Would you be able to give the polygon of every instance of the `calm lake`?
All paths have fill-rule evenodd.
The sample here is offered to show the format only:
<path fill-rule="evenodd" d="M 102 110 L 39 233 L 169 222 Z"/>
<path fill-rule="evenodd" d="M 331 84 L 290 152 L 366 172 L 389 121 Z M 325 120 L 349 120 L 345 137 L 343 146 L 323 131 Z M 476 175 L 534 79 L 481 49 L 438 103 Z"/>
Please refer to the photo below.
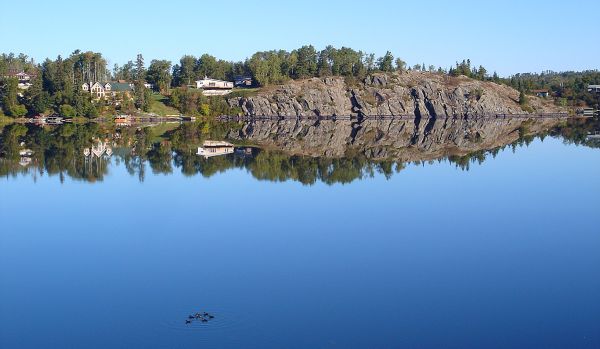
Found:
<path fill-rule="evenodd" d="M 423 122 L 383 120 L 363 121 L 260 121 L 119 127 L 93 124 L 48 126 L 0 125 L 0 348 L 600 348 L 600 228 L 598 199 L 600 195 L 600 141 L 588 134 L 600 130 L 597 121 L 570 123 L 483 120 Z M 235 147 L 214 147 L 215 156 L 196 155 L 207 140 L 231 142 Z M 215 318 L 185 320 L 194 313 L 208 312 Z"/>

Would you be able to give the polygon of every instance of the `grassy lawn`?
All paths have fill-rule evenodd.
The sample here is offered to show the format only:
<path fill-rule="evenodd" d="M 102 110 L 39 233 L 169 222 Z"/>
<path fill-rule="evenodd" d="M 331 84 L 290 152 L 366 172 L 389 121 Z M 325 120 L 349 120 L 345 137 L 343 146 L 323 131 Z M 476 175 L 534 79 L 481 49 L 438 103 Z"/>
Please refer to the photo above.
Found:
<path fill-rule="evenodd" d="M 226 96 L 226 98 L 239 97 L 248 97 L 257 95 L 259 91 L 260 92 L 261 88 L 235 88 L 230 94 Z"/>
<path fill-rule="evenodd" d="M 152 101 L 150 107 L 150 112 L 157 114 L 161 116 L 174 115 L 180 115 L 180 113 L 177 109 L 170 107 L 165 104 L 167 97 L 157 93 L 152 95 Z"/>

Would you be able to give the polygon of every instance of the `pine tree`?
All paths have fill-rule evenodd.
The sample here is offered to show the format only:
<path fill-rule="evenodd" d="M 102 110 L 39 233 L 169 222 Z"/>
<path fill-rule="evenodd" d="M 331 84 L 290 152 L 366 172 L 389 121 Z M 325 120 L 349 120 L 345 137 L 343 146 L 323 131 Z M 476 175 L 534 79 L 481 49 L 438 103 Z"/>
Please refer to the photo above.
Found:
<path fill-rule="evenodd" d="M 145 77 L 144 60 L 142 55 L 138 53 L 136 61 L 136 71 L 135 94 L 135 104 L 137 108 L 142 109 L 146 106 L 145 95 L 146 97 L 145 90 Z"/>
<path fill-rule="evenodd" d="M 400 72 L 404 72 L 406 69 L 406 62 L 404 62 L 401 58 L 397 58 L 395 62 L 396 66 L 396 70 Z"/>
<path fill-rule="evenodd" d="M 528 99 L 523 90 L 520 90 L 519 99 L 519 103 L 522 107 L 523 106 L 527 105 L 528 101 Z"/>

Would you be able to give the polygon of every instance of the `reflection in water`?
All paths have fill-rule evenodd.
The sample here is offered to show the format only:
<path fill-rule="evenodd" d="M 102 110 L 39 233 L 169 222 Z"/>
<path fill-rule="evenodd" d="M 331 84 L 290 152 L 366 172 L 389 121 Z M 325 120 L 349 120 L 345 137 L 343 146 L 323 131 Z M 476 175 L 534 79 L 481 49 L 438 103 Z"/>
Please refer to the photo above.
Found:
<path fill-rule="evenodd" d="M 472 163 L 482 163 L 489 155 L 494 156 L 506 146 L 515 147 L 528 144 L 536 137 L 559 136 L 568 142 L 599 148 L 600 140 L 595 135 L 600 129 L 599 120 L 572 120 L 566 121 L 547 120 L 493 119 L 397 120 L 393 119 L 375 120 L 367 119 L 359 122 L 348 120 L 256 120 L 232 123 L 209 121 L 182 124 L 175 127 L 125 127 L 94 124 L 47 126 L 12 124 L 1 129 L 0 152 L 0 175 L 57 175 L 63 181 L 65 176 L 90 182 L 101 181 L 108 172 L 112 161 L 124 164 L 128 172 L 143 181 L 148 164 L 154 174 L 171 174 L 175 167 L 188 176 L 200 174 L 206 177 L 234 168 L 243 168 L 260 180 L 280 181 L 293 180 L 309 185 L 319 181 L 329 184 L 349 182 L 381 173 L 388 177 L 402 170 L 406 164 L 446 160 L 467 171 Z"/>
<path fill-rule="evenodd" d="M 234 151 L 234 145 L 228 142 L 222 141 L 205 141 L 202 146 L 203 147 L 198 147 L 197 155 L 203 156 L 205 158 L 209 158 L 217 156 L 221 156 L 233 153 Z"/>

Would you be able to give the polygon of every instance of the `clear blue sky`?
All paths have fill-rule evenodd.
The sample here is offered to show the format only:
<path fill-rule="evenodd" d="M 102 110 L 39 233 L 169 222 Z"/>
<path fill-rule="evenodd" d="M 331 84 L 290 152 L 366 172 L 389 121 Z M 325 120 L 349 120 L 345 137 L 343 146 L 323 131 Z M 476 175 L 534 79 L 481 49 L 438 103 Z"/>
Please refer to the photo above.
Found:
<path fill-rule="evenodd" d="M 158 1 L 61 1 L 29 0 L 25 7 L 23 2 L 13 1 L 3 3 L 0 24 L 0 52 L 23 52 L 38 60 L 59 55 L 67 56 L 76 49 L 99 51 L 113 64 L 135 59 L 136 54 L 142 52 L 147 62 L 155 58 L 165 58 L 176 62 L 184 54 L 198 55 L 208 53 L 227 60 L 242 60 L 258 50 L 277 49 L 291 49 L 310 43 L 321 49 L 327 45 L 346 46 L 381 55 L 388 49 L 412 65 L 418 63 L 448 66 L 459 59 L 469 58 L 476 64 L 481 64 L 504 75 L 527 71 L 600 69 L 600 54 L 598 24 L 600 12 L 600 0 L 545 1 L 533 0 L 473 1 L 469 0 L 443 1 L 394 1 L 390 0 L 348 1 L 326 0 L 282 1 L 268 0 L 190 1 L 180 0 Z"/>

